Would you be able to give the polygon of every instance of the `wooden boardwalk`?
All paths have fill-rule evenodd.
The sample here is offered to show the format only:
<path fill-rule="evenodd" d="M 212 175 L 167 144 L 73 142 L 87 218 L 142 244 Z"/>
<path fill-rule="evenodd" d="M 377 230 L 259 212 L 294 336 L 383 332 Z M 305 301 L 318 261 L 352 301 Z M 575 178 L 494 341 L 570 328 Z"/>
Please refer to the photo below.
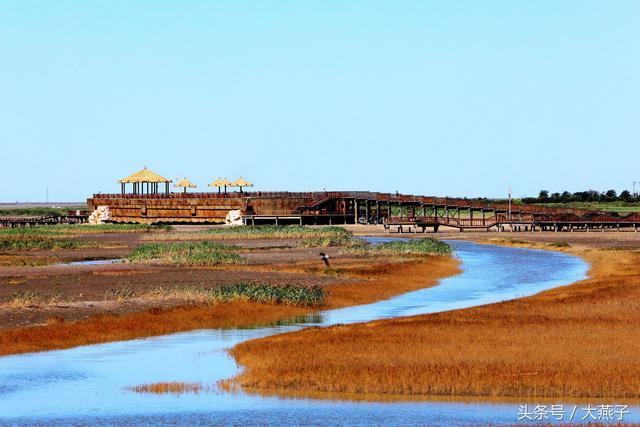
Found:
<path fill-rule="evenodd" d="M 492 202 L 474 199 L 450 198 L 358 191 L 324 192 L 259 192 L 140 194 L 97 194 L 87 202 L 91 210 L 99 206 L 108 206 L 113 222 L 132 223 L 222 223 L 229 210 L 240 210 L 245 224 L 303 224 L 307 225 L 368 224 L 383 224 L 391 231 L 437 231 L 442 226 L 453 227 L 460 230 L 519 231 L 539 230 L 556 231 L 637 229 L 640 224 L 640 214 L 634 213 L 626 215 L 570 208 L 553 208 L 537 205 L 510 205 L 504 202 Z"/>
<path fill-rule="evenodd" d="M 42 216 L 0 216 L 0 227 L 10 228 L 45 225 L 62 224 L 78 224 L 87 222 L 88 215 L 44 215 Z"/>

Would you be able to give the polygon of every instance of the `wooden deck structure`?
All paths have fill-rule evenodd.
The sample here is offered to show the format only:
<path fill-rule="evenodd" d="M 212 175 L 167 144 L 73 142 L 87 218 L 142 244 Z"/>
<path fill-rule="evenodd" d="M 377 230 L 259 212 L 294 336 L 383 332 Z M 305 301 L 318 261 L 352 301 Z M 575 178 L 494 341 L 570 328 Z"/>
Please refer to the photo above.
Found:
<path fill-rule="evenodd" d="M 31 226 L 61 224 L 79 224 L 86 223 L 88 218 L 88 213 L 84 212 L 77 214 L 72 212 L 66 215 L 54 215 L 32 216 L 0 216 L 0 227 L 10 228 Z"/>
<path fill-rule="evenodd" d="M 108 206 L 113 222 L 150 223 L 222 223 L 230 210 L 241 210 L 245 224 L 383 224 L 390 231 L 404 232 L 431 231 L 437 232 L 440 227 L 452 227 L 459 230 L 534 231 L 619 230 L 625 228 L 636 230 L 640 224 L 640 214 L 635 213 L 624 216 L 618 214 L 576 209 L 562 209 L 531 205 L 513 205 L 455 198 L 443 198 L 385 193 L 352 191 L 354 192 L 265 192 L 137 194 L 97 194 L 87 200 L 91 210 L 99 206 Z"/>

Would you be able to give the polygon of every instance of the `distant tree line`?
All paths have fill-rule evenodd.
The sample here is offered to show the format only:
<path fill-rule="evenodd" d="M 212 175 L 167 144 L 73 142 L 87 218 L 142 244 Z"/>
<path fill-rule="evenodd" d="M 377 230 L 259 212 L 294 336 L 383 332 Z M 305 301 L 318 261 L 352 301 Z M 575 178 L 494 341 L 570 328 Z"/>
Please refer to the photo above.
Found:
<path fill-rule="evenodd" d="M 611 189 L 605 192 L 601 192 L 594 190 L 590 190 L 572 193 L 567 191 L 560 193 L 557 192 L 549 194 L 549 190 L 541 190 L 538 197 L 528 197 L 522 198 L 522 202 L 526 204 L 545 203 L 559 203 L 582 202 L 639 202 L 640 200 L 637 194 L 633 194 L 627 190 L 622 191 L 619 195 L 615 190 Z"/>

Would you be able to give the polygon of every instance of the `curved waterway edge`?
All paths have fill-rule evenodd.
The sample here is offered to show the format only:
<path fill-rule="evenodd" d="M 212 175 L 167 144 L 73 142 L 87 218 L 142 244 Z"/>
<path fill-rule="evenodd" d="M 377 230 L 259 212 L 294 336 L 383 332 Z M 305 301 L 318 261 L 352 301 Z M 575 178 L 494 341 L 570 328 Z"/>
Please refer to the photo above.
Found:
<path fill-rule="evenodd" d="M 436 400 L 396 400 L 392 402 L 341 400 L 315 398 L 258 396 L 240 391 L 229 393 L 220 390 L 210 393 L 177 395 L 132 393 L 125 390 L 132 385 L 166 382 L 214 384 L 237 375 L 240 369 L 225 351 L 244 341 L 298 330 L 310 326 L 329 326 L 466 308 L 533 295 L 548 289 L 569 284 L 586 278 L 589 265 L 580 258 L 562 253 L 473 243 L 468 241 L 449 241 L 461 262 L 462 273 L 441 280 L 438 285 L 404 294 L 377 303 L 320 312 L 292 323 L 254 329 L 201 330 L 158 337 L 80 347 L 71 349 L 4 357 L 0 359 L 0 422 L 63 424 L 76 423 L 99 424 L 196 423 L 214 421 L 221 424 L 415 424 L 436 423 L 452 425 L 487 424 L 512 424 L 517 422 L 518 404 L 512 402 L 476 401 L 456 402 Z M 370 238 L 376 243 L 387 239 Z"/>

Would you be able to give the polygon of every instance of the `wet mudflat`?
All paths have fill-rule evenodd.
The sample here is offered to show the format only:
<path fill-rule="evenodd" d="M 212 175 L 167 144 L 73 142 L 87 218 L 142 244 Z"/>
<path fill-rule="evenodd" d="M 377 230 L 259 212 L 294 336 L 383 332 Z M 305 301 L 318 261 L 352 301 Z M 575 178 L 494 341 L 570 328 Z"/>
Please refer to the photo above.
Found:
<path fill-rule="evenodd" d="M 345 396 L 333 396 L 329 399 L 310 399 L 271 397 L 215 389 L 198 394 L 140 394 L 127 391 L 126 387 L 142 384 L 173 381 L 211 385 L 235 375 L 239 369 L 225 350 L 243 341 L 306 327 L 358 322 L 463 308 L 530 295 L 557 286 L 568 284 L 585 277 L 588 265 L 581 259 L 560 253 L 484 245 L 467 242 L 454 242 L 456 253 L 462 262 L 463 274 L 442 280 L 438 286 L 408 293 L 379 303 L 322 312 L 294 323 L 251 329 L 206 330 L 50 352 L 0 358 L 0 422 L 61 424 L 74 423 L 100 424 L 181 423 L 206 424 L 449 424 L 512 424 L 518 421 L 520 403 L 420 401 L 385 402 L 382 397 L 368 397 L 369 401 L 354 401 Z M 638 408 L 633 407 L 624 421 L 640 421 Z"/>

